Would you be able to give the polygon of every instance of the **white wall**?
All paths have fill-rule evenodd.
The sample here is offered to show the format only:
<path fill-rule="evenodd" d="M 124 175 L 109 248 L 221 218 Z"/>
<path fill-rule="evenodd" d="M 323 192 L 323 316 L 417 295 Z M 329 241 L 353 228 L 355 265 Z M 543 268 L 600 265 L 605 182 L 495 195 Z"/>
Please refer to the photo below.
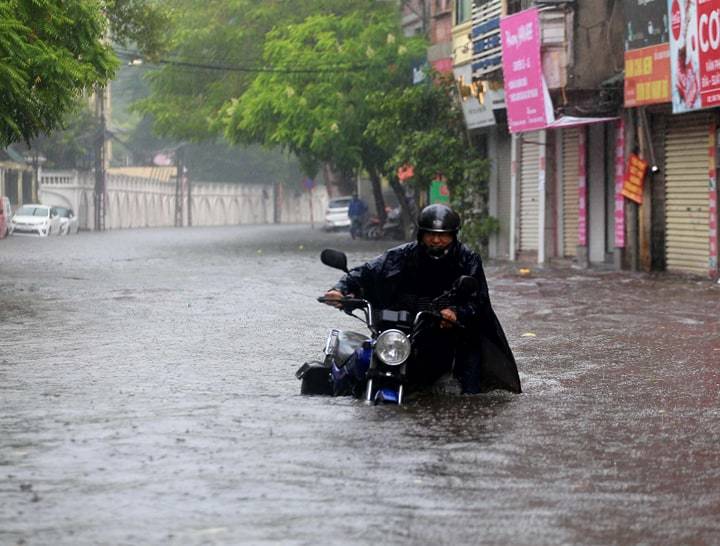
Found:
<path fill-rule="evenodd" d="M 321 223 L 328 198 L 324 185 L 314 188 L 310 200 L 310 193 L 281 190 L 276 195 L 272 185 L 191 182 L 192 225 L 201 226 L 273 223 L 276 216 L 281 223 Z M 106 229 L 171 226 L 175 224 L 176 187 L 174 181 L 168 182 L 132 176 L 108 174 L 106 186 Z M 94 216 L 94 175 L 90 172 L 66 171 L 43 171 L 39 187 L 39 199 L 42 204 L 71 207 L 78 214 L 80 229 L 92 229 Z M 188 225 L 188 206 L 187 189 L 183 191 L 183 224 Z"/>

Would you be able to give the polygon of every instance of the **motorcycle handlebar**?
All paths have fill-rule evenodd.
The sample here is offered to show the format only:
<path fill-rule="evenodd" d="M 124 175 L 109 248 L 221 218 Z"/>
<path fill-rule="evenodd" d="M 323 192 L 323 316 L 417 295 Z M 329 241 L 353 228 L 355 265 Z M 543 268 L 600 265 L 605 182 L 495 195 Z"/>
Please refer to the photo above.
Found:
<path fill-rule="evenodd" d="M 460 329 L 466 329 L 465 325 L 455 320 L 445 318 L 443 315 L 438 312 L 428 311 L 423 311 L 417 315 L 422 315 L 424 314 L 429 315 L 440 321 L 444 321 Z"/>
<path fill-rule="evenodd" d="M 348 297 L 342 297 L 338 299 L 334 298 L 328 298 L 324 296 L 317 297 L 317 302 L 324 303 L 338 303 L 344 307 L 348 307 L 352 306 L 359 307 L 365 307 L 367 304 L 366 300 L 358 298 Z"/>

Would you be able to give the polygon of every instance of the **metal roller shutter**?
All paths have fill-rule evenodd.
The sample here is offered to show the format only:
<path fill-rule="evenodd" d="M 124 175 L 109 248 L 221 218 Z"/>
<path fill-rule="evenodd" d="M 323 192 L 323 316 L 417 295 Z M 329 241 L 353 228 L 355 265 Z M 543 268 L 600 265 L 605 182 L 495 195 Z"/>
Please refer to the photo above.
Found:
<path fill-rule="evenodd" d="M 538 187 L 539 181 L 539 167 L 540 137 L 537 132 L 530 132 L 523 135 L 521 154 L 520 210 L 520 235 L 519 240 L 520 251 L 538 250 L 539 191 Z"/>
<path fill-rule="evenodd" d="M 709 250 L 709 126 L 710 120 L 706 114 L 670 118 L 668 125 L 665 147 L 666 157 L 666 261 L 668 270 L 689 273 L 706 274 L 708 270 Z"/>
<path fill-rule="evenodd" d="M 563 148 L 562 152 L 563 170 L 563 240 L 564 256 L 569 257 L 576 257 L 579 240 L 578 235 L 579 194 L 578 189 L 579 167 L 579 128 L 563 129 Z"/>

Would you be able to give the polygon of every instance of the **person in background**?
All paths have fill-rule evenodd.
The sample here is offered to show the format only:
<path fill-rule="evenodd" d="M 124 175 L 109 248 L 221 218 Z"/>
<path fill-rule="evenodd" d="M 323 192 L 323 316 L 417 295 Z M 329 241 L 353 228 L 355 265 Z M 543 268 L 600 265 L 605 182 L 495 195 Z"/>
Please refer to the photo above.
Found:
<path fill-rule="evenodd" d="M 362 235 L 362 230 L 365 217 L 368 211 L 368 206 L 363 200 L 359 198 L 357 191 L 352 193 L 352 199 L 349 205 L 348 214 L 351 223 L 350 228 L 350 234 L 353 239 Z"/>

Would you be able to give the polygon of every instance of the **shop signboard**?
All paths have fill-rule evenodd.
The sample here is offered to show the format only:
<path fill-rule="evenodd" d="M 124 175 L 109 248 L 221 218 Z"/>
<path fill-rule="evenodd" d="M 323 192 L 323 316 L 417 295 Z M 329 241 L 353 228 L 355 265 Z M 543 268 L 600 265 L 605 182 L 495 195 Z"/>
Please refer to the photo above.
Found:
<path fill-rule="evenodd" d="M 473 92 L 472 69 L 470 64 L 466 64 L 453 69 L 456 82 L 458 86 L 462 109 L 467 128 L 470 130 L 495 125 L 496 122 L 491 104 L 486 99 L 484 104 L 479 101 L 477 94 Z"/>
<path fill-rule="evenodd" d="M 667 4 L 670 21 L 670 43 L 671 89 L 673 113 L 681 113 L 720 105 L 720 0 L 667 0 Z"/>
<path fill-rule="evenodd" d="M 430 204 L 434 204 L 439 203 L 444 204 L 448 204 L 450 199 L 450 195 L 448 186 L 447 181 L 443 180 L 434 180 L 431 184 L 430 189 L 430 193 L 429 200 Z"/>
<path fill-rule="evenodd" d="M 448 57 L 435 60 L 430 63 L 434 70 L 435 70 L 439 73 L 444 74 L 453 72 L 453 61 L 452 57 Z"/>
<path fill-rule="evenodd" d="M 635 50 L 625 51 L 624 105 L 628 108 L 645 105 L 670 102 L 671 78 L 669 45 L 666 43 Z"/>
<path fill-rule="evenodd" d="M 670 66 L 669 32 L 667 0 L 626 0 L 623 5 L 626 20 L 625 35 L 625 58 L 624 103 L 625 107 L 631 107 L 670 102 L 671 79 Z"/>
<path fill-rule="evenodd" d="M 500 19 L 500 27 L 501 31 L 505 96 L 510 133 L 515 133 L 542 129 L 553 121 L 552 105 L 543 79 L 540 49 L 540 37 L 539 12 L 537 8 L 531 8 Z"/>

